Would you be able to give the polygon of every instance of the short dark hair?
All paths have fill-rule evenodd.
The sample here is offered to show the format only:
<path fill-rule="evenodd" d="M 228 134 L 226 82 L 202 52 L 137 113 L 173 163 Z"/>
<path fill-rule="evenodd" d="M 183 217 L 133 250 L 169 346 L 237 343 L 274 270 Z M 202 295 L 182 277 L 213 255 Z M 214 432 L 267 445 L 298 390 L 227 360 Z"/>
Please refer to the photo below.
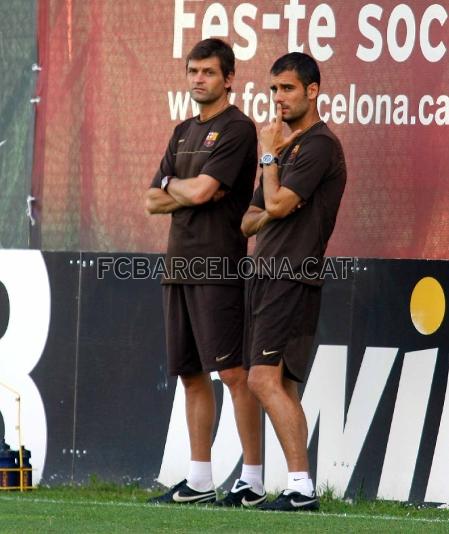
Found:
<path fill-rule="evenodd" d="M 188 54 L 186 60 L 186 70 L 190 60 L 198 60 L 207 59 L 211 57 L 217 57 L 220 62 L 220 67 L 225 80 L 231 73 L 235 73 L 235 55 L 230 45 L 221 39 L 215 38 L 210 38 L 198 42 Z"/>
<path fill-rule="evenodd" d="M 298 52 L 293 52 L 284 55 L 276 60 L 271 69 L 270 73 L 275 76 L 280 74 L 285 71 L 295 71 L 298 78 L 303 84 L 306 87 L 312 83 L 316 83 L 320 86 L 320 71 L 317 63 L 314 58 L 307 54 Z"/>

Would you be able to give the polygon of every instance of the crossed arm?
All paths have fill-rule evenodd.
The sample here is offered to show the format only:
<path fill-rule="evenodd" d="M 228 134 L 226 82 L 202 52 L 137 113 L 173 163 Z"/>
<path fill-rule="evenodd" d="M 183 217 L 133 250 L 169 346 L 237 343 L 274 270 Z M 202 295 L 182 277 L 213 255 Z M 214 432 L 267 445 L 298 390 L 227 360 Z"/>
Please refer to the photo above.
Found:
<path fill-rule="evenodd" d="M 217 179 L 205 174 L 201 174 L 196 177 L 181 179 L 173 177 L 165 191 L 159 188 L 154 187 L 149 189 L 146 194 L 145 204 L 147 212 L 151 214 L 165 214 L 170 213 L 182 207 L 199 205 L 207 202 L 211 200 L 218 200 L 224 196 L 225 192 L 219 189 L 221 184 Z"/>
<path fill-rule="evenodd" d="M 269 193 L 265 192 L 268 182 L 264 171 L 264 196 L 265 210 L 252 204 L 242 218 L 241 230 L 245 237 L 250 237 L 258 232 L 270 221 L 276 219 L 281 219 L 292 213 L 302 206 L 304 202 L 302 198 L 291 190 L 280 185 L 276 170 L 276 176 L 269 185 Z"/>
<path fill-rule="evenodd" d="M 303 204 L 303 200 L 295 193 L 287 188 L 278 185 L 278 189 L 272 197 L 268 197 L 269 201 L 267 205 L 267 196 L 264 192 L 265 210 L 255 205 L 250 205 L 242 220 L 241 230 L 245 237 L 250 237 L 258 232 L 270 221 L 276 219 L 281 219 L 294 212 Z"/>
<path fill-rule="evenodd" d="M 244 215 L 242 220 L 241 229 L 242 232 L 245 237 L 249 237 L 255 234 L 265 226 L 272 218 L 267 212 L 267 211 L 254 205 L 250 205 L 247 211 Z"/>

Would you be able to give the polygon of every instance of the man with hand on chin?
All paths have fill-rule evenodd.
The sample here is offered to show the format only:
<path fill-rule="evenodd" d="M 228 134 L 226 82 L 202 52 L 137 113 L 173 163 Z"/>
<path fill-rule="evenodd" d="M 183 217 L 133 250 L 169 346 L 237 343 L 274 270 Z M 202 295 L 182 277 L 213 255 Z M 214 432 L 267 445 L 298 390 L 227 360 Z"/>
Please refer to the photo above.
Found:
<path fill-rule="evenodd" d="M 333 230 L 346 180 L 346 167 L 342 148 L 338 139 L 320 119 L 317 108 L 320 79 L 319 68 L 314 59 L 306 54 L 295 52 L 283 56 L 274 63 L 271 70 L 271 88 L 277 108 L 276 118 L 261 130 L 259 138 L 262 154 L 260 163 L 263 169 L 263 176 L 242 222 L 242 231 L 246 236 L 257 235 L 254 257 L 257 266 L 259 258 L 268 264 L 279 265 L 287 260 L 290 267 L 289 272 L 276 279 L 256 276 L 251 280 L 249 303 L 247 312 L 250 367 L 249 386 L 268 414 L 281 444 L 288 465 L 288 479 L 286 489 L 272 502 L 265 502 L 259 508 L 265 510 L 285 511 L 316 510 L 319 505 L 309 471 L 307 451 L 307 424 L 298 393 L 298 381 L 303 383 L 319 315 L 321 287 L 320 272 L 326 247 Z M 282 123 L 286 122 L 292 133 L 285 138 Z"/>
<path fill-rule="evenodd" d="M 215 397 L 210 372 L 217 371 L 222 381 L 230 390 L 243 453 L 242 473 L 225 499 L 216 504 L 223 506 L 255 506 L 266 499 L 262 478 L 261 451 L 261 417 L 259 404 L 247 387 L 247 371 L 242 366 L 244 310 L 243 280 L 238 276 L 238 262 L 246 256 L 247 242 L 240 229 L 241 220 L 251 200 L 257 164 L 257 140 L 255 127 L 251 120 L 227 100 L 234 77 L 234 54 L 231 47 L 220 39 L 207 39 L 196 44 L 186 59 L 186 74 L 191 96 L 199 105 L 200 115 L 178 124 L 145 199 L 148 213 L 168 213 L 172 215 L 166 261 L 168 274 L 163 281 L 163 297 L 169 374 L 181 377 L 186 397 L 186 414 L 190 443 L 191 462 L 187 477 L 161 496 L 149 500 L 154 503 L 212 503 L 217 499 L 212 477 L 211 460 L 212 437 L 215 420 Z M 214 273 L 208 271 L 208 258 L 214 260 Z"/>

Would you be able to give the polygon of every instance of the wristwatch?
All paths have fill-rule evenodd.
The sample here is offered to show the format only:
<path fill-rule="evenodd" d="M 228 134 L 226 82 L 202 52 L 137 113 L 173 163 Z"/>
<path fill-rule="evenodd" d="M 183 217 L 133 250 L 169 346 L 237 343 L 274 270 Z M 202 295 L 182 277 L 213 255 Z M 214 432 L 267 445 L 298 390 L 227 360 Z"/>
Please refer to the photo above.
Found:
<path fill-rule="evenodd" d="M 164 176 L 161 181 L 161 189 L 164 191 L 166 191 L 167 188 L 172 177 L 173 176 Z"/>
<path fill-rule="evenodd" d="M 271 166 L 269 165 L 276 164 L 276 166 L 279 162 L 279 160 L 277 157 L 270 153 L 264 153 L 261 157 L 259 163 L 260 167 L 267 166 Z"/>

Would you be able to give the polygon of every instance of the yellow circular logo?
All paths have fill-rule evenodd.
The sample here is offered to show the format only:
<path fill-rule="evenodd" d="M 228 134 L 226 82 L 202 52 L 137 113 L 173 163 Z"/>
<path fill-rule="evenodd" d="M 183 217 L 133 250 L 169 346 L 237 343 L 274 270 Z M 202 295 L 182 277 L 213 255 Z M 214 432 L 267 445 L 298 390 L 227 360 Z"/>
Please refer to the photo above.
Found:
<path fill-rule="evenodd" d="M 441 325 L 445 315 L 445 295 L 442 287 L 438 281 L 432 277 L 424 277 L 415 286 L 411 295 L 410 308 L 411 319 L 418 332 L 424 335 L 429 335 L 435 333 Z"/>

